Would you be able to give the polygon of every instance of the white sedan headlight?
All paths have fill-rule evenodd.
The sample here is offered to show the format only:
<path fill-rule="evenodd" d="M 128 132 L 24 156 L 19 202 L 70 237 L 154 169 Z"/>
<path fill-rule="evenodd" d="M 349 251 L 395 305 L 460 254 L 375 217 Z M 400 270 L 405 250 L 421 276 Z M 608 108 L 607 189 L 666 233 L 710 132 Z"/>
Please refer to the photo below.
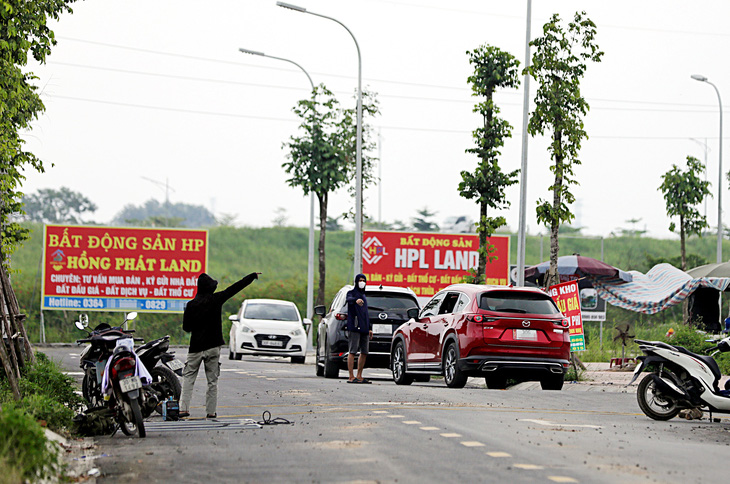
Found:
<path fill-rule="evenodd" d="M 302 334 L 304 334 L 303 333 L 302 329 L 298 328 L 293 330 L 289 333 L 291 336 L 298 336 Z"/>
<path fill-rule="evenodd" d="M 255 330 L 245 325 L 241 325 L 241 328 L 240 328 L 243 333 L 255 333 Z"/>

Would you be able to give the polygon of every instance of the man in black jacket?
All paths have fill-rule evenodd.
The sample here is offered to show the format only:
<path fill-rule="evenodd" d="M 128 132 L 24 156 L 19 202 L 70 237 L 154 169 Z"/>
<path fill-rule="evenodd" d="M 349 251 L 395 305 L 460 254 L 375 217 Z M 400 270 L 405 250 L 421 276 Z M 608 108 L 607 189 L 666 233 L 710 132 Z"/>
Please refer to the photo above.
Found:
<path fill-rule="evenodd" d="M 189 406 L 194 385 L 201 363 L 204 365 L 207 382 L 206 401 L 206 418 L 215 418 L 217 405 L 217 383 L 220 372 L 220 347 L 225 344 L 222 333 L 222 305 L 233 296 L 258 278 L 259 273 L 254 272 L 236 282 L 223 291 L 215 292 L 218 282 L 205 273 L 201 274 L 198 279 L 198 289 L 195 297 L 187 303 L 183 318 L 183 327 L 184 331 L 191 333 L 189 349 L 183 375 L 183 383 L 180 407 L 180 417 L 189 417 Z"/>

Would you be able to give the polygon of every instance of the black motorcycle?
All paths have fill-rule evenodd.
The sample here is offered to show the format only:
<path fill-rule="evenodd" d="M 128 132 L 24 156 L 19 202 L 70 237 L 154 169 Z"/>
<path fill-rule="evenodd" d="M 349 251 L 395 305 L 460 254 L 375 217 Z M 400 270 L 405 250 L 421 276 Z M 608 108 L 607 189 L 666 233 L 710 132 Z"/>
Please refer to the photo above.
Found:
<path fill-rule="evenodd" d="M 175 400 L 179 400 L 181 392 L 181 384 L 177 374 L 182 375 L 183 362 L 175 358 L 174 353 L 169 352 L 169 334 L 140 346 L 135 352 L 152 377 L 152 383 L 144 389 L 147 396 L 145 404 L 141 410 L 144 417 L 149 417 L 154 410 L 161 412 L 160 403 L 171 397 Z M 101 387 L 102 377 L 106 362 L 113 353 L 118 339 L 131 337 L 135 330 L 126 330 L 121 327 L 113 327 L 106 323 L 102 323 L 89 332 L 89 338 L 76 341 L 92 343 L 80 353 L 80 366 L 84 372 L 82 384 L 82 394 L 92 408 L 105 405 Z M 81 315 L 80 320 L 75 323 L 77 328 L 88 332 L 88 319 L 87 315 Z M 130 313 L 125 322 L 132 320 L 136 317 L 136 313 Z M 135 341 L 142 341 L 142 338 L 134 338 Z"/>

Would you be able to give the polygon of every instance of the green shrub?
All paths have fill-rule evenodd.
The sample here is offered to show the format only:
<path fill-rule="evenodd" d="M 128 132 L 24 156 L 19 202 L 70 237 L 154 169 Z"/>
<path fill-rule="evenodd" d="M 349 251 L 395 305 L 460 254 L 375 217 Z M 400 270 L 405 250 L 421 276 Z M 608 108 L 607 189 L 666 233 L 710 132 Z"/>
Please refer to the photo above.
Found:
<path fill-rule="evenodd" d="M 14 474 L 21 477 L 20 481 L 26 481 L 36 482 L 41 479 L 56 475 L 62 466 L 55 448 L 55 444 L 48 441 L 45 437 L 43 429 L 34 418 L 12 404 L 4 404 L 0 410 L 0 461 L 7 470 L 3 468 L 3 479 Z"/>
<path fill-rule="evenodd" d="M 46 355 L 40 352 L 36 352 L 36 364 L 23 370 L 24 374 L 19 383 L 22 395 L 27 396 L 31 395 L 46 396 L 50 400 L 65 406 L 72 410 L 79 410 L 83 404 L 83 399 L 75 391 L 76 385 L 73 378 L 63 373 L 56 363 L 48 359 Z"/>
<path fill-rule="evenodd" d="M 25 411 L 28 415 L 39 421 L 45 421 L 49 429 L 59 433 L 68 433 L 72 427 L 72 421 L 75 414 L 75 411 L 56 400 L 51 396 L 40 394 L 32 394 L 24 396 L 21 400 L 16 403 L 18 409 Z"/>

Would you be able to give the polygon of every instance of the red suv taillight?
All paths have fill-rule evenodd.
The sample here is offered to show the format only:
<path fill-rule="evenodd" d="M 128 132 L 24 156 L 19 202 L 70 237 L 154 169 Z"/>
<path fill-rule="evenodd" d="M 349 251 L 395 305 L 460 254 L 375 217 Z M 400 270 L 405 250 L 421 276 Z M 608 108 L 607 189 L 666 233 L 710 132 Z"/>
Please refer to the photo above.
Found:
<path fill-rule="evenodd" d="M 342 321 L 346 320 L 347 319 L 347 315 L 342 313 L 337 313 L 335 316 L 336 319 Z"/>
<path fill-rule="evenodd" d="M 564 319 L 560 321 L 554 321 L 554 324 L 557 326 L 561 326 L 565 328 L 569 327 L 569 323 L 568 319 Z"/>
<path fill-rule="evenodd" d="M 130 370 L 134 370 L 136 363 L 134 359 L 130 357 L 121 358 L 116 361 L 111 370 L 111 375 L 115 380 L 120 372 L 126 372 Z"/>
<path fill-rule="evenodd" d="M 469 317 L 467 318 L 469 322 L 470 321 L 478 323 L 482 323 L 484 321 L 484 317 L 481 315 L 477 314 Z"/>

